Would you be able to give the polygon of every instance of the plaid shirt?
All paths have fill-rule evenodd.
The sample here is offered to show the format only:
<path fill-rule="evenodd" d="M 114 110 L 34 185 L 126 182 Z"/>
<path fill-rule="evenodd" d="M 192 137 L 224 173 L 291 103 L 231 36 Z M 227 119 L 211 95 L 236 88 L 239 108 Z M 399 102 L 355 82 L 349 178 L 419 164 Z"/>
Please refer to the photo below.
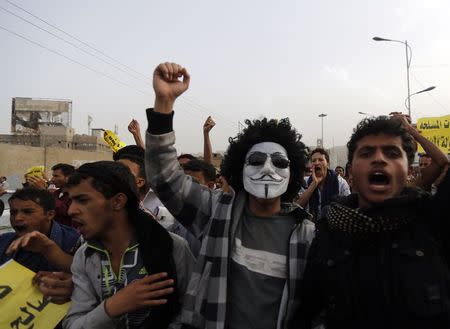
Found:
<path fill-rule="evenodd" d="M 185 175 L 177 160 L 176 151 L 174 147 L 175 139 L 174 132 L 158 135 L 152 135 L 147 132 L 146 137 L 146 169 L 147 179 L 159 198 L 172 214 L 187 228 L 198 237 L 203 236 L 203 241 L 194 271 L 189 282 L 187 291 L 183 303 L 183 309 L 176 322 L 172 324 L 171 328 L 179 328 L 184 325 L 195 328 L 224 329 L 225 325 L 227 298 L 227 279 L 229 267 L 231 243 L 234 239 L 237 225 L 242 216 L 247 198 L 247 194 L 243 192 L 236 195 L 233 189 L 229 194 L 217 189 L 213 191 L 194 182 L 190 176 Z M 315 225 L 305 217 L 309 216 L 303 209 L 291 204 L 282 204 L 282 212 L 292 212 L 298 221 L 291 234 L 287 264 L 288 278 L 283 293 L 280 307 L 277 328 L 289 328 L 291 320 L 300 303 L 298 289 L 306 264 L 307 254 L 314 235 Z"/>

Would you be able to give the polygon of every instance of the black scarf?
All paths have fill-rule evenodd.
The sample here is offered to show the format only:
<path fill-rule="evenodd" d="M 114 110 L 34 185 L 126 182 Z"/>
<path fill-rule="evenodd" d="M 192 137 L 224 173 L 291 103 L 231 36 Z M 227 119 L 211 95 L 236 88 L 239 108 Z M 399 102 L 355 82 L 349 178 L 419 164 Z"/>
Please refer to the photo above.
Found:
<path fill-rule="evenodd" d="M 330 230 L 344 232 L 354 237 L 365 237 L 373 233 L 392 232 L 400 229 L 417 217 L 423 202 L 429 199 L 430 195 L 422 190 L 415 188 L 407 188 L 397 197 L 389 199 L 381 203 L 375 205 L 368 209 L 358 209 L 358 198 L 355 193 L 336 202 L 331 203 L 326 213 L 326 217 Z"/>
<path fill-rule="evenodd" d="M 178 292 L 176 288 L 177 280 L 176 266 L 172 255 L 173 247 L 173 241 L 169 233 L 149 215 L 143 211 L 139 209 L 135 217 L 131 217 L 136 230 L 137 238 L 139 245 L 139 250 L 143 258 L 144 265 L 150 275 L 162 272 L 168 273 L 168 278 L 175 280 L 174 292 L 165 298 L 169 301 L 164 305 L 156 306 L 152 306 L 150 314 L 142 328 L 159 328 L 163 329 L 167 328 L 170 323 L 178 312 L 180 307 L 178 299 Z"/>

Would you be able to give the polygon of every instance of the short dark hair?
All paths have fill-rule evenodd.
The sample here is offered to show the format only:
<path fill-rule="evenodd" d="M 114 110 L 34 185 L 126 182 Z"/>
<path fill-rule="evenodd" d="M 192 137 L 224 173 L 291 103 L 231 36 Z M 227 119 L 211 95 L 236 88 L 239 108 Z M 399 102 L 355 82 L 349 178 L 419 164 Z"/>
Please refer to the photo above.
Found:
<path fill-rule="evenodd" d="M 365 137 L 371 135 L 377 135 L 384 134 L 401 138 L 403 150 L 406 152 L 409 165 L 413 163 L 416 150 L 416 144 L 413 138 L 404 127 L 400 120 L 386 116 L 366 118 L 359 122 L 347 144 L 348 152 L 348 162 L 351 163 L 359 141 Z"/>
<path fill-rule="evenodd" d="M 146 179 L 145 164 L 144 158 L 141 157 L 136 155 L 130 154 L 124 153 L 126 154 L 122 154 L 116 161 L 122 160 L 125 159 L 130 161 L 138 165 L 139 167 L 139 177 L 142 178 Z"/>
<path fill-rule="evenodd" d="M 191 154 L 186 153 L 179 155 L 177 158 L 177 160 L 184 159 L 194 160 L 197 159 L 196 157 Z"/>
<path fill-rule="evenodd" d="M 128 167 L 119 162 L 109 161 L 98 161 L 84 164 L 77 169 L 74 174 L 69 177 L 67 187 L 77 186 L 84 180 L 89 180 L 93 188 L 102 194 L 106 199 L 110 199 L 119 193 L 124 193 L 127 197 L 126 209 L 131 217 L 136 214 L 139 207 L 139 199 L 134 177 Z"/>
<path fill-rule="evenodd" d="M 145 155 L 145 151 L 142 147 L 135 145 L 128 145 L 118 150 L 117 152 L 113 153 L 113 160 L 116 161 L 120 159 L 125 154 L 129 154 L 134 155 L 143 159 L 144 159 Z"/>
<path fill-rule="evenodd" d="M 339 166 L 339 165 L 335 167 L 335 172 L 338 168 L 342 169 L 345 173 L 345 169 L 341 166 Z"/>
<path fill-rule="evenodd" d="M 429 154 L 425 153 L 419 153 L 418 156 L 419 154 L 419 158 L 425 157 L 426 158 L 431 158 L 431 156 Z"/>
<path fill-rule="evenodd" d="M 234 138 L 229 139 L 230 144 L 225 155 L 221 165 L 221 173 L 227 181 L 237 192 L 243 189 L 242 175 L 245 159 L 247 153 L 253 145 L 264 142 L 271 142 L 279 144 L 285 148 L 290 162 L 290 181 L 287 190 L 282 196 L 282 200 L 291 202 L 302 186 L 303 178 L 307 162 L 307 150 L 305 146 L 301 141 L 301 135 L 292 127 L 288 118 L 278 120 L 263 118 L 259 120 L 246 120 L 246 128 Z"/>
<path fill-rule="evenodd" d="M 42 207 L 45 213 L 51 210 L 55 210 L 55 200 L 53 195 L 49 191 L 35 188 L 33 187 L 26 187 L 28 188 L 19 189 L 14 192 L 8 200 L 9 203 L 14 200 L 32 201 Z"/>
<path fill-rule="evenodd" d="M 206 181 L 215 181 L 216 177 L 216 170 L 214 166 L 202 160 L 197 159 L 193 159 L 184 165 L 183 168 L 185 171 L 202 172 L 203 176 L 204 176 Z"/>
<path fill-rule="evenodd" d="M 65 176 L 69 176 L 75 171 L 75 167 L 71 165 L 63 163 L 59 163 L 50 168 L 54 171 L 56 170 L 60 170 L 63 174 Z"/>
<path fill-rule="evenodd" d="M 310 152 L 310 154 L 311 158 L 314 153 L 319 153 L 325 156 L 325 157 L 327 161 L 328 164 L 330 161 L 328 152 L 325 149 L 321 148 L 316 148 Z"/>

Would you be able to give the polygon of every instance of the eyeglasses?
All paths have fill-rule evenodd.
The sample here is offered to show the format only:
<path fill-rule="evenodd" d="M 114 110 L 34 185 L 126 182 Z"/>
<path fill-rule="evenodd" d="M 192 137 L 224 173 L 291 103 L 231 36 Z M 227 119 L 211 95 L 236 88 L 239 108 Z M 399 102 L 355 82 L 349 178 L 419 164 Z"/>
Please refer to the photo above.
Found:
<path fill-rule="evenodd" d="M 256 166 L 260 166 L 264 165 L 269 155 L 265 153 L 259 152 L 254 152 L 247 158 L 246 163 L 247 165 Z M 271 159 L 274 166 L 281 169 L 284 169 L 288 167 L 291 161 L 286 158 L 280 153 L 272 153 L 274 154 L 270 154 Z"/>

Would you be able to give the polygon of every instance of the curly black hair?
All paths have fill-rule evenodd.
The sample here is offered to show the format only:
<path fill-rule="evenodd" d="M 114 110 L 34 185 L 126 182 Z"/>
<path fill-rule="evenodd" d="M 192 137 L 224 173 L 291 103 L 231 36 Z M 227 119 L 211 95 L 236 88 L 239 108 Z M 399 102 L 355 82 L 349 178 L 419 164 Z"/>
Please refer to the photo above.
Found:
<path fill-rule="evenodd" d="M 402 142 L 402 146 L 407 155 L 408 164 L 410 165 L 413 163 L 417 146 L 415 141 L 403 125 L 401 121 L 395 118 L 386 116 L 374 117 L 366 118 L 359 122 L 347 144 L 348 154 L 348 162 L 351 163 L 359 141 L 363 138 L 369 135 L 375 135 L 384 134 L 401 138 Z"/>
<path fill-rule="evenodd" d="M 278 120 L 263 118 L 259 120 L 245 120 L 247 127 L 234 138 L 230 137 L 228 142 L 230 143 L 221 165 L 221 173 L 236 192 L 243 190 L 243 180 L 242 176 L 245 159 L 247 153 L 253 145 L 264 142 L 272 142 L 280 144 L 286 149 L 288 157 L 290 161 L 290 180 L 287 190 L 282 196 L 282 200 L 291 202 L 302 186 L 302 182 L 308 159 L 307 147 L 301 141 L 301 135 L 292 126 L 288 118 Z"/>

